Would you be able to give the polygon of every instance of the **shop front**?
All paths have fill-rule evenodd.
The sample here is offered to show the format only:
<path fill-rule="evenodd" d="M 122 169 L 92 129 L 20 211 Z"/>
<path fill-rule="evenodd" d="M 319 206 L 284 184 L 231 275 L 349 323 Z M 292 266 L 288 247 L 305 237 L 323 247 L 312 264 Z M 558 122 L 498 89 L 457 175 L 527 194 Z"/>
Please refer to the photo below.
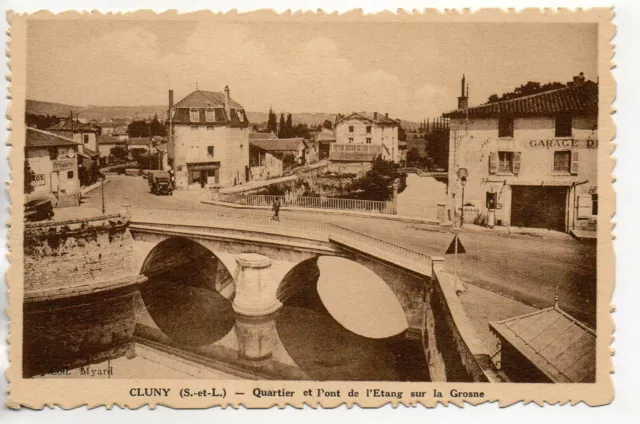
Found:
<path fill-rule="evenodd" d="M 207 163 L 187 163 L 187 175 L 189 187 L 198 187 L 203 188 L 208 187 L 212 187 L 220 183 L 220 162 L 211 162 Z"/>
<path fill-rule="evenodd" d="M 569 187 L 565 186 L 536 186 L 516 185 L 511 187 L 511 226 L 522 227 L 541 228 L 564 232 L 567 231 L 567 205 L 569 197 Z"/>

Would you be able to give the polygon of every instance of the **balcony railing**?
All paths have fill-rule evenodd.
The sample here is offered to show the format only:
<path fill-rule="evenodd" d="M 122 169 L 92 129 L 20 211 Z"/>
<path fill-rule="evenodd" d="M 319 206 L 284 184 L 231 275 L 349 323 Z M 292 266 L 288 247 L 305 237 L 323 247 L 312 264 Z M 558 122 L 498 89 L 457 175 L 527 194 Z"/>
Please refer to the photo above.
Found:
<path fill-rule="evenodd" d="M 350 152 L 369 153 L 373 153 L 377 154 L 381 153 L 381 146 L 373 144 L 340 144 L 332 143 L 330 149 L 331 151 L 338 152 Z"/>

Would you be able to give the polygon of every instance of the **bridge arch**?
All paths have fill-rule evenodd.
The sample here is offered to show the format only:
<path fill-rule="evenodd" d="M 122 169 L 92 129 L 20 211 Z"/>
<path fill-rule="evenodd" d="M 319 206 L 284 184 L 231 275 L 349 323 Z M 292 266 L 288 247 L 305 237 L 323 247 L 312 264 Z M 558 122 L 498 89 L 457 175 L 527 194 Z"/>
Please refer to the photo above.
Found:
<path fill-rule="evenodd" d="M 235 292 L 234 268 L 231 272 L 225 262 L 220 256 L 196 241 L 181 237 L 173 237 L 162 241 L 152 248 L 144 260 L 140 271 L 148 278 L 140 287 L 141 300 L 144 306 L 148 325 L 181 345 L 201 346 L 211 344 L 225 337 L 233 328 L 235 320 L 232 304 Z"/>

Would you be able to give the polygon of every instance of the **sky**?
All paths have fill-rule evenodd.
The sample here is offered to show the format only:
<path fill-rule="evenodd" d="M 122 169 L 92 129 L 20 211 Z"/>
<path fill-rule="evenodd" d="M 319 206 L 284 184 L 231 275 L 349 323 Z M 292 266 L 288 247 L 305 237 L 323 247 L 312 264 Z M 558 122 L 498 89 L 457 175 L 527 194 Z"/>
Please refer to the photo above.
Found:
<path fill-rule="evenodd" d="M 174 89 L 176 102 L 197 88 L 219 92 L 228 84 L 233 98 L 250 111 L 304 112 L 347 113 L 355 111 L 377 111 L 401 119 L 416 121 L 436 117 L 456 107 L 462 74 L 466 75 L 471 105 L 484 103 L 491 94 L 501 94 L 529 81 L 568 81 L 582 71 L 588 79 L 597 80 L 597 26 L 590 24 L 476 23 L 283 22 L 140 21 L 43 20 L 30 22 L 27 34 L 27 99 L 83 106 L 93 105 L 110 106 L 160 105 L 168 103 L 168 89 Z"/>

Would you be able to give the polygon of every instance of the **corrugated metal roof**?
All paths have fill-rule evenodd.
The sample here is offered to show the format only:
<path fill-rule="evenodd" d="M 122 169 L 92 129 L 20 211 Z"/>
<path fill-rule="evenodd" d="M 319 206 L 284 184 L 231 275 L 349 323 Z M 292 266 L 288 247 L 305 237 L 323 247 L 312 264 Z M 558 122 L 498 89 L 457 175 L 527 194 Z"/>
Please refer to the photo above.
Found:
<path fill-rule="evenodd" d="M 588 115 L 598 115 L 598 85 L 590 81 L 583 84 L 578 86 L 572 86 L 512 99 L 484 104 L 466 109 L 459 109 L 443 114 L 443 116 L 451 118 L 468 116 L 473 117 L 508 115 L 543 115 L 563 113 L 576 113 Z"/>
<path fill-rule="evenodd" d="M 31 127 L 27 127 L 26 136 L 26 147 L 44 147 L 67 146 L 78 146 L 80 143 L 74 141 L 68 138 Z"/>
<path fill-rule="evenodd" d="M 556 306 L 532 313 L 496 322 L 489 322 L 490 328 L 499 334 L 535 366 L 554 382 L 594 382 L 596 365 L 596 333 Z"/>

